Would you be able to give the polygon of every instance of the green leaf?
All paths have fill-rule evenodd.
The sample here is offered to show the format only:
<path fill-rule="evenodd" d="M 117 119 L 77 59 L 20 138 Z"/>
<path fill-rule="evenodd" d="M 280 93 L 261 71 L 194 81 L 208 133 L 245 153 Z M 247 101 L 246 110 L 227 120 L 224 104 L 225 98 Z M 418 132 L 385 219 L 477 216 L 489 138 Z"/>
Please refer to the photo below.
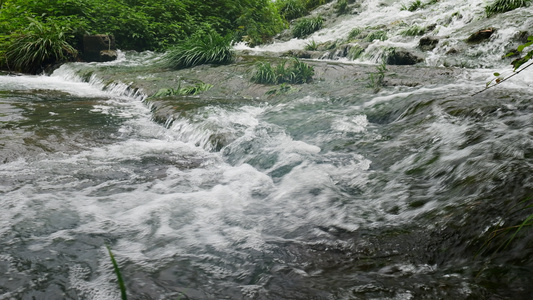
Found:
<path fill-rule="evenodd" d="M 492 74 L 497 77 L 500 76 L 500 73 L 499 73 L 495 72 L 497 73 Z"/>

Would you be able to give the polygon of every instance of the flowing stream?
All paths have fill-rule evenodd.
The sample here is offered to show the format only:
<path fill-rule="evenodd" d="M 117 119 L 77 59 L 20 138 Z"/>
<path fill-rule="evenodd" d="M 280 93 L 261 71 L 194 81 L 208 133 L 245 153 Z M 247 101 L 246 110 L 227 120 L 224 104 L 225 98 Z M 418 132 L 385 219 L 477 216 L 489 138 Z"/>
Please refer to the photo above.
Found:
<path fill-rule="evenodd" d="M 476 256 L 494 226 L 500 223 L 510 226 L 527 212 L 510 215 L 513 206 L 533 196 L 533 72 L 529 69 L 502 85 L 475 97 L 469 96 L 483 87 L 496 69 L 467 69 L 454 82 L 405 88 L 387 88 L 376 94 L 369 91 L 333 98 L 312 94 L 302 97 L 287 96 L 283 101 L 223 101 L 184 108 L 179 117 L 166 124 L 155 123 L 142 91 L 132 92 L 127 85 L 117 84 L 105 87 L 95 78 L 86 82 L 75 74 L 84 64 L 65 64 L 49 76 L 0 75 L 0 299 L 118 299 L 120 295 L 106 245 L 111 248 L 119 264 L 131 299 L 527 299 L 533 292 L 531 233 L 500 254 Z M 432 9 L 409 14 L 396 3 L 379 12 L 376 1 L 364 2 L 360 14 L 345 18 L 351 24 L 379 19 L 389 24 L 396 19 L 427 13 L 427 23 L 439 18 Z M 108 66 L 123 69 L 140 62 L 138 55 L 129 53 Z M 464 55 L 478 67 L 490 67 L 491 56 Z M 436 66 L 444 49 L 438 48 L 426 58 L 426 64 Z M 334 38 L 345 25 L 315 35 Z M 292 41 L 268 46 L 268 51 L 284 51 Z M 466 6 L 456 6 L 466 17 L 480 12 Z M 224 137 L 224 145 L 212 144 L 213 135 Z M 455 1 L 438 1 L 438 7 L 458 5 Z M 401 36 L 377 43 L 400 43 Z M 511 40 L 514 28 L 503 37 Z M 508 24 L 499 16 L 500 27 Z M 468 2 L 473 8 L 481 1 Z"/>

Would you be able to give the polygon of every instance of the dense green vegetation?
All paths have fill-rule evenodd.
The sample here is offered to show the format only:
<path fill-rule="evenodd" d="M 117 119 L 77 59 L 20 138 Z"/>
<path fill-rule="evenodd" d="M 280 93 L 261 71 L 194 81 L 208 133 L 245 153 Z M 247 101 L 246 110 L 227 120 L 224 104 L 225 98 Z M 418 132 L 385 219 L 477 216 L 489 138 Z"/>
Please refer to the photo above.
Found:
<path fill-rule="evenodd" d="M 180 41 L 200 30 L 212 29 L 222 36 L 229 36 L 236 41 L 244 40 L 253 45 L 264 42 L 287 26 L 285 21 L 278 12 L 276 5 L 271 0 L 227 0 L 223 1 L 211 0 L 202 1 L 186 0 L 4 0 L 1 5 L 0 18 L 0 66 L 18 71 L 34 72 L 43 64 L 63 61 L 76 58 L 72 49 L 80 50 L 84 34 L 112 34 L 119 49 L 128 50 L 165 50 L 175 45 Z M 28 44 L 39 32 L 44 32 L 46 37 L 62 43 L 66 43 L 72 47 L 52 46 L 56 48 L 62 48 L 62 51 L 53 50 L 51 55 L 43 53 L 49 52 L 43 45 Z M 12 57 L 27 58 L 28 53 L 14 53 L 23 48 L 39 49 L 33 60 L 22 63 L 13 62 Z M 7 56 L 8 51 L 12 56 Z"/>

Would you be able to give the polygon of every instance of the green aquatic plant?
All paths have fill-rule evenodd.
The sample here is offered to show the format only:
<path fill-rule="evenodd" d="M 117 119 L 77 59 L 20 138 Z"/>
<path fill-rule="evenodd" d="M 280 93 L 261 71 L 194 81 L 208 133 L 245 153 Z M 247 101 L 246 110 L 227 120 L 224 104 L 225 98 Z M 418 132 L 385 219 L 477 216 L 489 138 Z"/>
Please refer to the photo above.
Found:
<path fill-rule="evenodd" d="M 252 82 L 260 84 L 280 84 L 284 83 L 301 84 L 310 82 L 314 74 L 314 68 L 294 57 L 288 67 L 286 67 L 287 61 L 281 62 L 274 67 L 268 62 L 261 62 L 257 63 L 253 74 L 251 78 Z"/>
<path fill-rule="evenodd" d="M 364 48 L 359 45 L 353 45 L 348 51 L 347 58 L 351 60 L 355 60 L 359 58 L 363 53 L 365 51 Z"/>
<path fill-rule="evenodd" d="M 117 278 L 118 283 L 121 294 L 121 299 L 123 300 L 127 300 L 127 296 L 126 289 L 119 267 L 111 250 L 109 246 L 106 245 L 107 250 L 111 260 L 115 274 Z"/>
<path fill-rule="evenodd" d="M 495 0 L 495 1 L 486 6 L 485 5 L 485 10 L 487 17 L 493 16 L 493 15 L 506 12 L 509 11 L 522 7 L 528 6 L 531 2 L 531 0 Z"/>
<path fill-rule="evenodd" d="M 496 225 L 496 229 L 491 231 L 487 239 L 481 247 L 478 252 L 478 254 L 487 250 L 491 248 L 492 244 L 496 241 L 498 241 L 496 247 L 491 249 L 495 251 L 493 252 L 498 252 L 505 249 L 509 247 L 513 241 L 517 238 L 520 233 L 527 228 L 533 226 L 533 212 L 524 218 L 522 222 L 509 226 L 503 226 L 503 224 Z M 533 207 L 533 197 L 531 196 L 519 202 L 517 206 L 513 207 L 514 210 L 509 213 L 508 217 L 512 217 L 514 214 L 522 212 L 526 210 L 531 210 Z"/>
<path fill-rule="evenodd" d="M 408 28 L 401 31 L 400 32 L 401 35 L 406 36 L 419 36 L 424 34 L 427 30 L 427 28 L 417 25 L 413 25 Z"/>
<path fill-rule="evenodd" d="M 209 27 L 207 30 L 200 30 L 184 41 L 168 51 L 166 58 L 168 66 L 175 69 L 186 68 L 204 64 L 224 64 L 231 63 L 234 59 L 234 53 L 231 46 L 231 36 L 222 36 Z"/>
<path fill-rule="evenodd" d="M 292 31 L 292 35 L 297 38 L 299 38 L 307 36 L 321 29 L 323 25 L 324 19 L 319 16 L 315 16 L 317 17 L 312 17 L 304 18 L 297 20 L 293 26 Z"/>
<path fill-rule="evenodd" d="M 67 41 L 69 29 L 65 27 L 60 27 L 55 24 L 42 23 L 36 19 L 29 18 L 30 24 L 24 32 L 12 34 L 9 42 L 0 46 L 4 55 L 6 66 L 16 71 L 31 73 L 35 73 L 43 68 L 47 65 L 73 60 L 77 57 L 77 52 Z"/>
<path fill-rule="evenodd" d="M 212 89 L 213 85 L 201 82 L 196 84 L 193 86 L 185 87 L 181 87 L 181 80 L 176 89 L 170 88 L 163 88 L 153 95 L 152 98 L 164 97 L 173 96 L 196 95 L 200 93 Z"/>
<path fill-rule="evenodd" d="M 369 42 L 371 42 L 375 40 L 379 40 L 383 41 L 388 39 L 387 34 L 385 31 L 379 30 L 378 31 L 374 31 L 367 35 L 364 39 L 364 41 Z"/>
<path fill-rule="evenodd" d="M 384 85 L 385 87 L 385 73 L 387 70 L 386 65 L 383 61 L 381 64 L 377 66 L 377 72 L 374 72 L 369 74 L 367 87 L 373 89 L 374 93 L 377 93 Z"/>
<path fill-rule="evenodd" d="M 353 28 L 348 35 L 347 39 L 349 40 L 353 40 L 359 38 L 360 34 L 362 33 L 362 29 L 360 28 Z"/>
<path fill-rule="evenodd" d="M 407 10 L 411 12 L 415 11 L 418 9 L 423 7 L 421 0 L 414 0 L 407 5 L 403 5 L 401 6 L 401 10 Z"/>

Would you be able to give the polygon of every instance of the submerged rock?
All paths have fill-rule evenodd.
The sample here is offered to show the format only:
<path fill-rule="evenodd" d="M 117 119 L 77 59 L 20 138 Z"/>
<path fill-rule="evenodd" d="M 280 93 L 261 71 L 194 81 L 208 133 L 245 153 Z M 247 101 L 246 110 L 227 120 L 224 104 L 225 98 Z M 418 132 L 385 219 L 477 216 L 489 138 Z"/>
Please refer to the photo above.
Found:
<path fill-rule="evenodd" d="M 439 42 L 439 39 L 434 37 L 424 37 L 420 39 L 418 47 L 423 51 L 431 51 L 435 48 Z"/>
<path fill-rule="evenodd" d="M 395 49 L 392 51 L 387 55 L 386 62 L 389 65 L 413 65 L 415 64 L 423 61 L 423 59 L 405 49 Z"/>
<path fill-rule="evenodd" d="M 483 29 L 476 32 L 469 36 L 469 37 L 466 41 L 467 43 L 474 44 L 482 42 L 490 38 L 492 34 L 496 31 L 496 29 L 492 27 L 484 29 Z"/>

